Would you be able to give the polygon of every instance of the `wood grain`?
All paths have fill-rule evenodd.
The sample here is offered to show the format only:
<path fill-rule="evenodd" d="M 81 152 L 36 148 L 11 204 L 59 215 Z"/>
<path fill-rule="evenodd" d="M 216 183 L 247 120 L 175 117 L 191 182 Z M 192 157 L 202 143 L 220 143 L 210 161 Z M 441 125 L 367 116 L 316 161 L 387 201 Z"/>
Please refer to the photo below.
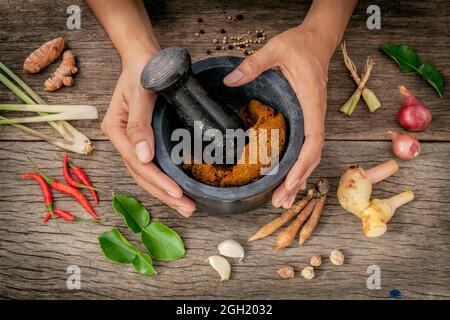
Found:
<path fill-rule="evenodd" d="M 186 243 L 187 255 L 180 261 L 155 264 L 159 274 L 151 278 L 142 277 L 129 266 L 113 264 L 104 258 L 98 246 L 97 238 L 100 233 L 117 225 L 134 244 L 139 245 L 138 238 L 126 229 L 123 219 L 111 211 L 110 196 L 103 196 L 97 211 L 108 220 L 100 224 L 60 223 L 63 233 L 59 234 L 52 222 L 47 225 L 40 224 L 43 213 L 39 188 L 31 181 L 19 181 L 18 175 L 29 170 L 25 158 L 30 155 L 48 172 L 61 179 L 60 164 L 49 157 L 58 150 L 43 142 L 2 142 L 0 146 L 1 180 L 0 192 L 0 295 L 12 298 L 164 298 L 193 298 L 197 299 L 224 298 L 257 298 L 270 299 L 305 298 L 388 298 L 390 289 L 400 290 L 404 298 L 450 298 L 450 276 L 448 231 L 450 226 L 448 211 L 450 195 L 448 184 L 450 180 L 447 164 L 450 153 L 450 143 L 423 143 L 423 154 L 414 162 L 401 162 L 399 173 L 374 187 L 374 197 L 388 197 L 407 188 L 412 188 L 417 196 L 413 202 L 398 210 L 390 223 L 388 232 L 380 238 L 370 239 L 363 235 L 360 221 L 339 206 L 335 194 L 340 173 L 349 165 L 355 162 L 353 155 L 358 155 L 358 163 L 366 167 L 385 160 L 389 144 L 385 142 L 327 142 L 322 161 L 310 181 L 322 176 L 330 179 L 332 190 L 320 223 L 311 239 L 302 248 L 295 244 L 278 254 L 271 253 L 276 236 L 249 243 L 245 241 L 257 228 L 282 211 L 269 205 L 247 214 L 218 216 L 199 211 L 190 219 L 183 218 L 147 194 L 133 183 L 117 154 L 108 142 L 98 142 L 99 148 L 90 159 L 75 157 L 76 162 L 88 169 L 95 184 L 109 191 L 133 195 L 142 201 L 156 219 L 160 219 L 180 233 Z M 209 255 L 217 253 L 217 245 L 226 238 L 234 238 L 244 245 L 247 257 L 242 265 L 232 261 L 232 276 L 229 282 L 220 282 L 216 273 L 204 261 Z M 316 253 L 323 256 L 323 266 L 317 270 L 317 278 L 312 281 L 305 281 L 298 273 Z M 77 265 L 81 268 L 82 290 L 69 291 L 66 287 L 66 268 L 70 265 Z M 382 290 L 370 290 L 366 289 L 367 267 L 374 264 L 379 265 L 382 273 Z M 78 204 L 67 197 L 56 194 L 56 207 L 64 208 L 86 218 Z M 281 264 L 290 264 L 296 269 L 296 278 L 288 281 L 279 279 L 276 270 Z M 330 251 L 337 248 L 344 252 L 347 262 L 341 267 L 333 266 L 327 257 Z"/>
<path fill-rule="evenodd" d="M 362 102 L 350 119 L 335 111 L 350 95 L 354 86 L 344 67 L 339 49 L 330 64 L 326 142 L 321 164 L 309 181 L 325 177 L 331 180 L 332 191 L 320 223 L 312 238 L 300 249 L 296 244 L 277 255 L 271 253 L 275 235 L 250 244 L 245 241 L 258 227 L 281 212 L 269 205 L 244 215 L 213 215 L 198 211 L 193 218 L 186 220 L 135 185 L 117 153 L 101 133 L 98 122 L 79 122 L 74 125 L 95 140 L 97 149 L 91 157 L 73 156 L 77 163 L 86 168 L 95 184 L 107 190 L 137 196 L 150 210 L 154 218 L 159 219 L 180 233 L 186 243 L 187 253 L 183 260 L 167 263 L 156 263 L 158 276 L 147 278 L 137 274 L 132 267 L 110 263 L 100 252 L 97 237 L 103 231 L 117 225 L 134 244 L 139 245 L 138 238 L 126 229 L 123 219 L 112 212 L 109 195 L 102 198 L 97 211 L 108 220 L 98 224 L 77 224 L 61 223 L 62 235 L 52 223 L 40 225 L 43 209 L 39 188 L 31 181 L 19 181 L 19 174 L 30 170 L 25 157 L 30 156 L 52 175 L 62 178 L 59 161 L 55 161 L 56 148 L 27 136 L 10 127 L 0 126 L 0 279 L 0 298 L 29 298 L 168 299 L 185 298 L 200 299 L 249 298 L 272 299 L 344 299 L 388 298 L 390 289 L 399 289 L 405 299 L 450 299 L 449 187 L 450 129 L 449 99 L 442 99 L 417 75 L 400 73 L 396 65 L 377 50 L 379 44 L 386 42 L 403 42 L 415 47 L 424 61 L 432 62 L 447 78 L 450 64 L 449 25 L 449 1 L 377 1 L 382 10 L 382 30 L 369 31 L 365 26 L 366 8 L 372 1 L 360 1 L 347 30 L 346 39 L 350 55 L 360 69 L 369 54 L 377 63 L 369 84 L 383 103 L 383 108 L 371 115 Z M 0 1 L 0 60 L 15 71 L 50 103 L 92 104 L 98 107 L 102 117 L 106 111 L 120 71 L 120 60 L 109 39 L 93 15 L 81 0 L 16 1 L 12 2 Z M 340 207 L 335 196 L 339 176 L 347 166 L 355 163 L 371 166 L 392 156 L 385 131 L 396 127 L 395 114 L 401 100 L 396 87 L 401 84 L 407 86 L 432 109 L 434 120 L 429 130 L 417 135 L 424 142 L 421 157 L 411 162 L 402 162 L 398 173 L 375 187 L 374 197 L 388 197 L 406 188 L 414 189 L 416 199 L 398 211 L 390 223 L 388 232 L 380 238 L 370 239 L 363 236 L 360 221 Z M 206 50 L 214 47 L 211 41 L 223 27 L 232 33 L 264 28 L 271 37 L 299 23 L 308 9 L 309 1 L 272 1 L 263 3 L 249 0 L 216 1 L 158 1 L 147 3 L 156 34 L 163 47 L 175 44 L 186 45 L 195 60 L 206 58 Z M 56 64 L 38 75 L 23 75 L 20 68 L 26 55 L 47 40 L 62 35 L 69 40 L 69 44 L 78 55 L 80 69 L 75 86 L 50 94 L 42 92 L 42 84 Z M 231 281 L 219 283 L 217 274 L 204 261 L 209 255 L 217 253 L 216 245 L 225 238 L 234 238 L 244 245 L 247 257 L 242 265 L 233 260 Z M 79 4 L 82 10 L 82 29 L 77 32 L 65 29 L 66 9 L 69 4 Z M 300 277 L 300 270 L 307 265 L 310 257 L 317 254 L 323 255 L 323 264 L 316 272 L 317 278 L 310 282 Z M 367 267 L 375 264 L 381 267 L 381 290 L 370 290 L 366 288 Z M 66 286 L 68 265 L 78 265 L 81 269 L 81 290 L 68 290 Z M 67 197 L 56 194 L 56 205 L 86 218 L 78 204 Z M 292 264 L 297 276 L 291 280 L 281 280 L 275 271 L 282 264 Z M 340 267 L 332 265 L 327 258 L 330 251 L 339 248 L 345 253 L 346 263 Z M 0 85 L 0 101 L 17 103 L 18 99 Z M 244 14 L 244 21 L 228 23 L 226 16 Z M 201 37 L 193 37 L 201 27 L 207 32 Z M 35 125 L 49 134 L 55 134 L 44 125 Z M 196 22 L 199 16 L 205 20 L 201 26 Z M 213 56 L 231 53 L 213 51 Z"/>
<path fill-rule="evenodd" d="M 328 88 L 328 112 L 326 122 L 326 139 L 331 140 L 387 140 L 386 130 L 400 128 L 395 119 L 395 114 L 402 101 L 397 88 L 401 84 L 406 86 L 429 106 L 433 112 L 434 120 L 428 131 L 419 134 L 419 139 L 431 141 L 450 141 L 448 97 L 441 99 L 425 81 L 413 73 L 400 73 L 395 63 L 378 51 L 378 46 L 384 42 L 405 43 L 416 48 L 423 60 L 432 63 L 447 77 L 450 64 L 450 46 L 449 41 L 450 11 L 448 1 L 433 1 L 422 4 L 411 1 L 404 1 L 394 4 L 389 1 L 379 1 L 382 12 L 382 30 L 368 30 L 366 26 L 366 9 L 372 2 L 362 0 L 356 9 L 345 36 L 349 53 L 361 72 L 367 56 L 371 55 L 377 64 L 368 85 L 378 96 L 384 107 L 371 115 L 362 101 L 352 117 L 348 118 L 336 111 L 350 96 L 355 87 L 343 63 L 340 48 L 334 55 L 330 66 Z M 16 0 L 14 5 L 4 2 L 0 3 L 0 12 L 4 13 L 0 22 L 0 59 L 42 95 L 50 103 L 90 104 L 99 107 L 102 116 L 106 111 L 121 69 L 120 60 L 108 37 L 91 12 L 81 0 L 71 1 L 47 1 L 38 5 L 22 0 Z M 179 44 L 189 49 L 194 61 L 207 58 L 206 49 L 212 49 L 212 56 L 237 54 L 236 50 L 216 51 L 212 39 L 221 36 L 220 29 L 225 28 L 230 35 L 262 28 L 268 33 L 269 38 L 299 23 L 309 7 L 309 1 L 273 1 L 262 4 L 251 0 L 215 1 L 194 0 L 190 1 L 152 1 L 147 4 L 157 37 L 162 47 Z M 56 69 L 54 64 L 38 75 L 24 75 L 20 70 L 27 54 L 47 40 L 62 35 L 67 38 L 70 46 L 78 56 L 80 71 L 76 78 L 74 87 L 66 88 L 55 93 L 43 93 L 43 84 L 49 73 Z M 69 4 L 79 4 L 82 9 L 82 30 L 69 31 L 65 27 L 65 10 Z M 104 139 L 97 122 L 88 121 L 75 125 L 93 139 Z M 0 130 L 0 140 L 28 140 L 33 138 L 19 132 L 14 128 L 2 126 Z M 4 102 L 18 102 L 16 97 L 0 85 L 0 96 Z M 234 16 L 240 13 L 245 17 L 242 21 L 228 22 L 227 16 Z M 194 36 L 201 28 L 206 32 L 201 38 Z M 48 128 L 49 134 L 55 134 L 45 124 L 35 126 Z M 205 20 L 201 25 L 197 21 L 198 16 Z M 418 30 L 418 23 L 425 27 Z M 443 95 L 448 96 L 446 88 Z"/>

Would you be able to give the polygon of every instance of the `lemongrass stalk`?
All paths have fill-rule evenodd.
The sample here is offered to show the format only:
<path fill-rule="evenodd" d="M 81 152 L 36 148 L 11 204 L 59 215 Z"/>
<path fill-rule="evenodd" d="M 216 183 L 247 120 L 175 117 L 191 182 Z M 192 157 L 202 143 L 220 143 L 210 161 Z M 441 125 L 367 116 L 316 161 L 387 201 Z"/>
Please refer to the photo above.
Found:
<path fill-rule="evenodd" d="M 375 112 L 381 105 L 381 104 L 377 97 L 371 90 L 366 87 L 365 87 L 362 92 L 362 96 L 370 112 Z"/>
<path fill-rule="evenodd" d="M 369 89 L 365 85 L 362 92 L 362 96 L 370 112 L 376 111 L 381 105 L 380 101 L 379 101 L 374 92 Z M 355 65 L 349 56 L 347 52 L 345 41 L 341 45 L 342 50 L 344 58 L 344 62 L 354 81 L 358 85 L 360 84 L 361 80 L 357 73 L 357 70 Z"/>
<path fill-rule="evenodd" d="M 351 116 L 359 101 L 363 90 L 367 81 L 368 81 L 372 69 L 374 64 L 371 58 L 369 57 L 368 56 L 366 63 L 366 69 L 364 74 L 357 88 L 350 98 L 340 107 L 339 111 L 348 116 Z"/>
<path fill-rule="evenodd" d="M 94 120 L 98 118 L 98 113 L 86 112 L 65 112 L 52 114 L 48 115 L 31 117 L 15 118 L 4 120 L 0 120 L 0 125 L 18 124 L 23 123 L 29 123 L 46 122 L 51 121 L 74 120 Z"/>
<path fill-rule="evenodd" d="M 359 90 L 355 90 L 355 91 L 349 99 L 340 107 L 339 111 L 344 114 L 348 116 L 352 116 L 351 115 L 355 109 L 360 99 L 361 95 L 361 91 Z"/>
<path fill-rule="evenodd" d="M 68 146 L 67 150 L 82 154 L 89 154 L 94 150 L 94 146 L 86 136 L 76 129 L 66 121 L 61 121 L 57 122 L 48 122 L 65 140 L 68 140 L 67 146 Z M 13 85 L 17 89 L 16 91 L 9 89 L 12 91 L 27 104 L 46 104 L 44 100 L 32 89 L 0 61 L 0 69 L 2 70 L 24 90 L 32 97 L 31 101 L 17 86 Z M 7 86 L 13 83 L 3 76 L 6 81 L 1 81 Z M 17 92 L 22 92 L 21 96 Z"/>
<path fill-rule="evenodd" d="M 50 137 L 47 135 L 30 128 L 24 125 L 18 124 L 12 124 L 10 125 L 30 135 L 43 140 L 60 148 L 67 149 L 70 147 L 65 140 L 57 139 Z M 8 120 L 8 119 L 0 115 L 0 119 L 4 120 Z"/>
<path fill-rule="evenodd" d="M 88 105 L 46 105 L 36 104 L 32 105 L 24 104 L 0 104 L 0 111 L 8 111 L 31 112 L 42 112 L 51 113 L 74 112 L 89 112 L 96 113 L 96 107 Z"/>

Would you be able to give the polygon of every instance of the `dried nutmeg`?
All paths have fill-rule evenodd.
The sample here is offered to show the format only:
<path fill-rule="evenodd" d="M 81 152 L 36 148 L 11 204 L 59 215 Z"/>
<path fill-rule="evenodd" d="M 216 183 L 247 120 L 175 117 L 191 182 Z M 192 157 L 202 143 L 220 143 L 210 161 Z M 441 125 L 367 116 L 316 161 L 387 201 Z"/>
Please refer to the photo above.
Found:
<path fill-rule="evenodd" d="M 290 279 L 294 277 L 294 270 L 292 266 L 289 266 L 288 265 L 280 267 L 277 271 L 281 278 L 286 279 Z"/>
<path fill-rule="evenodd" d="M 305 267 L 301 272 L 301 274 L 305 279 L 309 280 L 313 279 L 315 275 L 314 272 L 314 268 L 310 266 L 307 266 L 309 267 Z"/>
<path fill-rule="evenodd" d="M 330 254 L 330 261 L 335 265 L 343 265 L 344 261 L 344 256 L 342 252 L 338 250 L 332 250 Z"/>
<path fill-rule="evenodd" d="M 319 267 L 321 264 L 321 256 L 317 255 L 312 257 L 311 257 L 310 261 L 310 265 L 313 267 Z"/>

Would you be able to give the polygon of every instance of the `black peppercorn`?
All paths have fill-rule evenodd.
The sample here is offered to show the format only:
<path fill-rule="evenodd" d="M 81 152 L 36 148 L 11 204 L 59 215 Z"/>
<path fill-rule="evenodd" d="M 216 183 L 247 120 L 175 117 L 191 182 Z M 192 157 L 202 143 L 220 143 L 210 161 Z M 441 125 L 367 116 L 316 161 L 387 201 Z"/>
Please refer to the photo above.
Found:
<path fill-rule="evenodd" d="M 216 45 L 216 50 L 221 50 L 222 47 L 219 45 L 217 47 Z"/>
<path fill-rule="evenodd" d="M 237 21 L 238 20 L 243 20 L 244 19 L 243 15 L 239 14 L 236 16 Z"/>
<path fill-rule="evenodd" d="M 231 50 L 235 47 L 231 44 L 229 44 L 228 47 L 229 50 Z"/>
<path fill-rule="evenodd" d="M 211 54 L 211 52 L 208 48 L 208 50 L 206 50 L 206 54 L 209 55 Z"/>
<path fill-rule="evenodd" d="M 222 29 L 221 28 L 220 33 L 224 34 L 228 32 L 224 29 Z"/>
<path fill-rule="evenodd" d="M 198 23 L 202 23 L 203 21 L 203 19 L 199 17 L 197 20 Z"/>
<path fill-rule="evenodd" d="M 205 34 L 205 32 L 202 28 L 199 32 L 201 34 Z"/>

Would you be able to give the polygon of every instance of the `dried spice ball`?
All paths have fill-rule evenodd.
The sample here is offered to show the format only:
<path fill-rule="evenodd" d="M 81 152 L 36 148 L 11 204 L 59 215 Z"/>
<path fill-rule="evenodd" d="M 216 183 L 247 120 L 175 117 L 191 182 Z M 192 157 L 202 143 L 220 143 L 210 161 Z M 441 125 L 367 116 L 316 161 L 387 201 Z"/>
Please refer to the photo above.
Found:
<path fill-rule="evenodd" d="M 217 45 L 216 48 L 216 50 L 221 50 L 221 46 L 219 45 Z"/>
<path fill-rule="evenodd" d="M 245 55 L 250 55 L 251 54 L 249 50 L 245 49 L 244 52 Z"/>
<path fill-rule="evenodd" d="M 228 47 L 229 50 L 231 50 L 235 47 L 233 45 L 229 44 Z"/>
<path fill-rule="evenodd" d="M 330 261 L 335 265 L 343 265 L 344 261 L 344 256 L 342 252 L 338 250 L 332 250 L 330 254 Z"/>
<path fill-rule="evenodd" d="M 241 14 L 238 14 L 236 17 L 237 20 L 243 20 L 244 18 L 245 17 Z"/>
<path fill-rule="evenodd" d="M 256 36 L 259 38 L 263 37 L 263 33 L 262 33 L 258 31 L 256 31 Z"/>
<path fill-rule="evenodd" d="M 222 34 L 224 34 L 228 32 L 224 29 L 221 29 L 220 32 Z"/>
<path fill-rule="evenodd" d="M 202 23 L 203 21 L 203 20 L 200 16 L 197 20 L 198 23 Z"/>
<path fill-rule="evenodd" d="M 199 32 L 201 33 L 199 34 L 205 34 L 205 32 L 202 28 Z"/>
<path fill-rule="evenodd" d="M 209 49 L 207 51 L 206 49 L 206 54 L 209 55 L 212 53 Z"/>
<path fill-rule="evenodd" d="M 310 265 L 313 267 L 319 267 L 321 264 L 321 256 L 316 255 L 316 256 L 311 257 L 310 261 Z"/>
<path fill-rule="evenodd" d="M 310 280 L 314 278 L 314 276 L 315 276 L 313 267 L 309 266 L 307 267 L 305 267 L 301 272 L 302 277 L 303 277 L 308 280 Z"/>
<path fill-rule="evenodd" d="M 294 276 L 294 270 L 292 266 L 286 266 L 288 265 L 280 267 L 277 271 L 281 278 L 286 279 L 292 279 Z"/>

